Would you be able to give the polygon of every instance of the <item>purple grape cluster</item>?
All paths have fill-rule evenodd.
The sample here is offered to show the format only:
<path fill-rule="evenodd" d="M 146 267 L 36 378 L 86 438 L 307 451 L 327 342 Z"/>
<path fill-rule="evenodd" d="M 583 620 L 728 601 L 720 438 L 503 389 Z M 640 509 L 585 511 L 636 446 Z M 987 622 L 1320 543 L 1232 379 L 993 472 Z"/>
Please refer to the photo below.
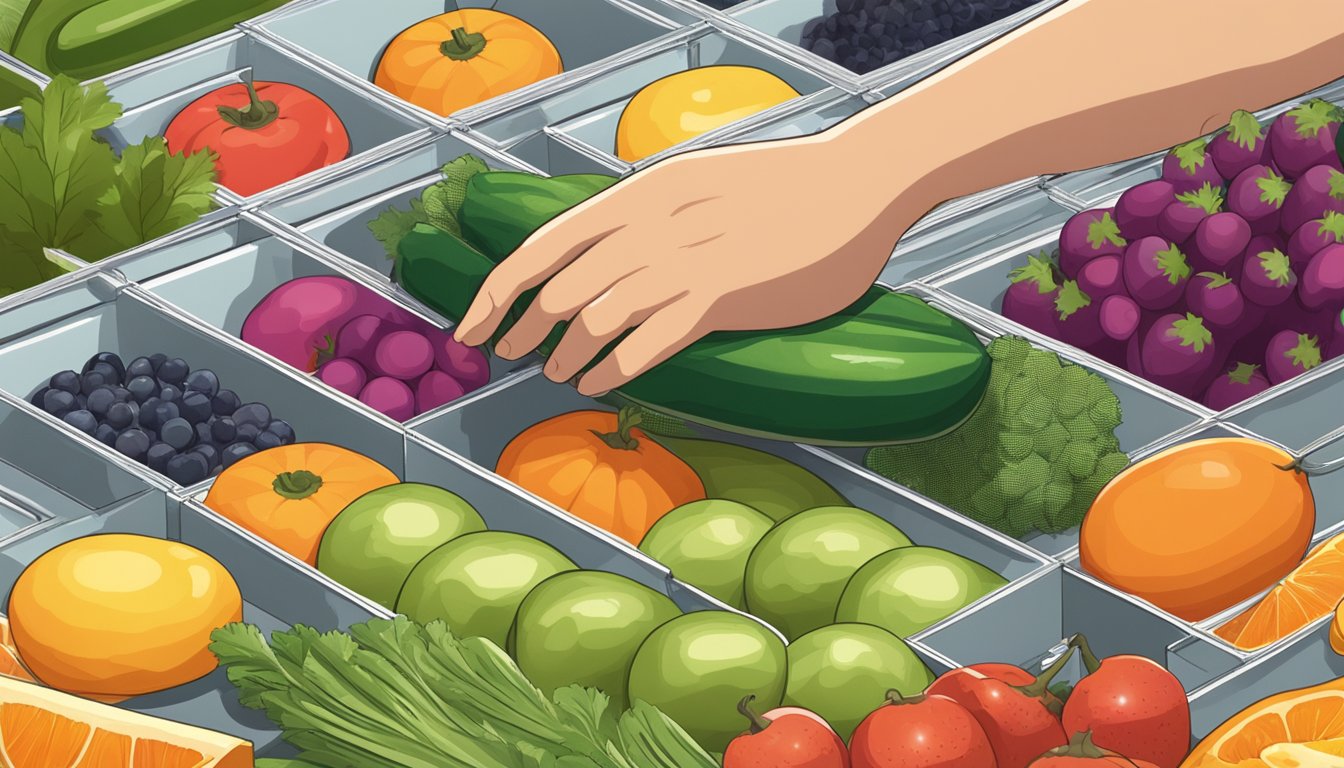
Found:
<path fill-rule="evenodd" d="M 135 358 L 126 364 L 115 352 L 101 352 L 90 358 L 79 374 L 72 370 L 58 372 L 29 398 L 34 405 L 185 487 L 213 476 L 236 461 L 259 451 L 296 442 L 295 432 L 287 422 L 273 418 L 268 406 L 258 402 L 244 403 L 234 391 L 220 387 L 219 377 L 209 369 L 192 370 L 185 361 L 159 353 Z"/>
<path fill-rule="evenodd" d="M 836 12 L 810 20 L 802 31 L 801 46 L 816 54 L 861 75 L 983 27 L 1033 5 L 1038 0 L 838 0 Z"/>
<path fill-rule="evenodd" d="M 1264 127 L 1250 112 L 1238 111 L 1220 133 L 1175 148 L 1163 159 L 1161 178 L 1138 184 L 1122 194 L 1115 206 L 1076 213 L 1062 228 L 1056 260 L 1044 253 L 1013 272 L 1002 306 L 1005 317 L 1083 349 L 1185 397 L 1221 411 L 1344 353 L 1344 165 L 1337 147 L 1344 109 L 1317 98 L 1299 105 Z"/>
<path fill-rule="evenodd" d="M 415 326 L 373 315 L 361 315 L 348 320 L 333 339 L 332 352 L 336 356 L 323 362 L 316 372 L 319 380 L 391 418 L 402 421 L 437 408 L 485 385 L 489 379 L 489 362 L 480 350 L 460 344 L 448 332 L 423 324 Z"/>

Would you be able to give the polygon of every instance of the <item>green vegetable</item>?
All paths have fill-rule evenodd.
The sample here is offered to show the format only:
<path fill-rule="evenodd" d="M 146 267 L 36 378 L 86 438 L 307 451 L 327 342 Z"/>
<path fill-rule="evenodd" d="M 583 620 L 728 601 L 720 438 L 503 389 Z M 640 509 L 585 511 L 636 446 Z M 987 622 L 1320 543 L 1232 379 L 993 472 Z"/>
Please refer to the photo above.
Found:
<path fill-rule="evenodd" d="M 526 173 L 497 171 L 473 176 L 467 184 L 465 197 L 460 207 L 461 236 L 497 264 L 515 250 L 535 231 L 560 214 L 616 183 L 616 177 L 592 174 L 579 174 L 546 178 Z"/>
<path fill-rule="evenodd" d="M 700 340 L 618 391 L 624 398 L 663 412 L 732 431 L 825 444 L 881 444 L 923 440 L 943 434 L 965 421 L 981 399 L 989 373 L 989 360 L 981 343 L 967 326 L 911 296 L 874 288 L 847 309 L 816 323 L 778 331 L 717 333 Z M 448 318 L 459 320 L 495 263 L 457 236 L 421 223 L 399 241 L 396 280 L 414 296 Z M 533 299 L 537 288 L 520 298 L 500 331 L 506 331 Z M 564 332 L 561 323 L 538 350 L 547 355 Z"/>
<path fill-rule="evenodd" d="M 15 30 L 11 53 L 32 67 L 52 75 L 64 74 L 81 80 L 101 76 L 229 30 L 234 24 L 283 5 L 287 0 L 161 0 L 151 3 L 144 0 L 32 0 Z"/>
<path fill-rule="evenodd" d="M 321 633 L 305 625 L 272 634 L 269 644 L 256 626 L 234 623 L 215 631 L 211 647 L 246 707 L 264 710 L 303 759 L 317 768 L 537 768 L 715 768 L 716 763 L 670 719 L 641 701 L 624 714 L 610 711 L 607 697 L 598 691 L 571 686 L 557 690 L 552 700 L 541 695 L 500 648 L 481 638 L 459 639 L 441 621 L 422 625 L 401 616 L 352 626 L 348 632 Z"/>
<path fill-rule="evenodd" d="M 1052 534 L 1077 526 L 1101 488 L 1128 465 L 1114 432 L 1122 420 L 1120 404 L 1104 380 L 1081 367 L 1064 362 L 1056 354 L 1034 348 L 1022 338 L 1002 337 L 992 342 L 987 350 L 994 362 L 984 402 L 967 423 L 951 434 L 919 445 L 882 447 L 869 451 L 864 461 L 870 469 L 972 518 L 1016 537 L 1037 530 Z"/>
<path fill-rule="evenodd" d="M 11 51 L 14 35 L 29 4 L 29 0 L 0 0 L 0 50 Z"/>
<path fill-rule="evenodd" d="M 190 156 L 170 155 L 162 138 L 152 137 L 125 150 L 120 158 L 95 132 L 108 128 L 121 114 L 121 108 L 110 100 L 106 87 L 99 83 L 83 86 L 66 77 L 56 77 L 38 97 L 23 100 L 23 129 L 0 128 L 0 294 L 21 290 L 61 274 L 62 270 L 44 256 L 44 248 L 58 248 L 87 260 L 98 260 L 172 231 L 191 222 L 213 207 L 214 158 L 206 152 Z"/>

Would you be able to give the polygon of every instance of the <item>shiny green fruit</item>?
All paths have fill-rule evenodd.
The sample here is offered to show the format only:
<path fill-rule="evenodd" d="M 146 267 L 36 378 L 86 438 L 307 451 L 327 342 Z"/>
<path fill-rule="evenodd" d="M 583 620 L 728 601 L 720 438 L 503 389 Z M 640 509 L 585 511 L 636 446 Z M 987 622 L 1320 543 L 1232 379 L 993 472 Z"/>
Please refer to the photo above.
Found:
<path fill-rule="evenodd" d="M 333 519 L 321 538 L 316 561 L 318 569 L 336 581 L 390 609 L 394 607 L 398 594 L 410 572 L 423 557 L 441 545 L 463 534 L 486 530 L 485 521 L 464 498 L 442 488 L 418 483 L 399 483 L 365 493 L 347 506 Z"/>
<path fill-rule="evenodd" d="M 951 552 L 936 548 L 919 546 L 902 548 L 879 555 L 859 569 L 844 590 L 836 610 L 835 621 L 865 623 L 882 627 L 900 637 L 907 637 L 931 626 L 1005 585 L 1006 579 L 983 565 Z"/>
<path fill-rule="evenodd" d="M 725 499 L 706 499 L 685 504 L 671 511 L 657 521 L 639 544 L 643 552 L 666 566 L 675 578 L 692 585 L 735 608 L 745 610 L 744 578 L 747 561 L 753 548 L 775 524 L 772 519 L 745 504 Z"/>
<path fill-rule="evenodd" d="M 886 692 L 895 690 L 906 696 L 918 695 L 934 681 L 934 675 L 924 662 L 899 638 L 878 627 L 861 624 L 835 624 L 812 631 L 792 642 L 787 649 L 788 665 L 788 682 L 783 704 L 807 709 L 824 718 L 847 743 L 856 727 L 875 709 L 887 701 Z"/>
<path fill-rule="evenodd" d="M 535 538 L 511 532 L 483 531 L 464 535 L 437 548 L 423 559 L 411 572 L 396 603 L 396 610 L 421 624 L 442 619 L 459 637 L 484 637 L 504 649 L 510 627 L 521 602 L 537 584 L 561 572 L 576 570 L 577 566 L 558 550 Z"/>
<path fill-rule="evenodd" d="M 662 710 L 709 752 L 722 752 L 729 742 L 745 729 L 736 705 L 749 694 L 756 697 L 754 704 L 762 713 L 779 705 L 785 689 L 787 661 L 784 643 L 769 629 L 747 617 L 724 611 L 700 611 L 679 616 L 656 629 L 638 650 L 631 669 L 629 681 L 629 700 L 646 702 Z"/>
<path fill-rule="evenodd" d="M 626 698 L 629 669 L 635 654 L 647 637 L 659 626 L 681 614 L 679 607 L 668 597 L 626 577 L 602 571 L 572 571 L 553 576 L 535 587 L 523 601 L 516 615 L 511 649 L 521 671 L 549 697 L 555 689 L 574 684 L 598 689 L 610 697 L 612 712 L 622 712 L 629 707 Z"/>
<path fill-rule="evenodd" d="M 780 630 L 789 638 L 793 639 L 833 621 L 837 604 L 846 585 L 857 570 L 874 557 L 892 549 L 911 545 L 910 539 L 888 522 L 864 510 L 852 507 L 821 507 L 802 512 L 778 525 L 763 537 L 749 557 L 745 583 L 746 601 L 749 611 Z"/>

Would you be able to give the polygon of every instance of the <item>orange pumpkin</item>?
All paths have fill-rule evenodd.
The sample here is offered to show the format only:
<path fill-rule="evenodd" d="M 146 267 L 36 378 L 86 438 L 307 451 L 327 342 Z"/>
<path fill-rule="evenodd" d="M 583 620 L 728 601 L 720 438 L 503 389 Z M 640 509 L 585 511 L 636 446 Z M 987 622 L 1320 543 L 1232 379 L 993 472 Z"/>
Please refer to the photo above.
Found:
<path fill-rule="evenodd" d="M 333 519 L 349 504 L 367 492 L 400 482 L 393 472 L 376 461 L 343 447 L 322 443 L 296 443 L 255 453 L 229 466 L 215 480 L 204 503 L 210 509 L 299 559 L 314 566 L 321 537 Z"/>
<path fill-rule="evenodd" d="M 374 80 L 376 85 L 407 101 L 437 114 L 446 116 L 486 100 L 560 74 L 563 70 L 561 58 L 553 43 L 540 31 L 518 18 L 490 9 L 464 9 L 439 15 L 418 23 L 401 32 L 387 47 L 378 65 Z"/>
<path fill-rule="evenodd" d="M 532 426 L 516 437 L 503 451 L 496 468 L 498 474 L 559 507 L 636 545 L 659 518 L 680 505 L 705 498 L 703 482 L 689 466 L 635 427 L 639 418 L 635 409 L 623 409 L 620 414 L 601 411 L 580 411 L 564 414 Z"/>

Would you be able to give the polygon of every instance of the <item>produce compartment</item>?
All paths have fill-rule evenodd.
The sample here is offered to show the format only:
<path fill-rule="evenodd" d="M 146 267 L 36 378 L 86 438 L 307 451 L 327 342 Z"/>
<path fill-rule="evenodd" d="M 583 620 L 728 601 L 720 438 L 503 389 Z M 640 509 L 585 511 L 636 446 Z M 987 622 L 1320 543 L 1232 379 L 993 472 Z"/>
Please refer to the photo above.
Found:
<path fill-rule="evenodd" d="M 1014 663 L 1026 669 L 1041 669 L 1060 655 L 1061 645 L 1078 633 L 1084 636 L 1098 658 L 1121 654 L 1135 654 L 1149 658 L 1169 669 L 1188 692 L 1238 667 L 1240 657 L 1193 632 L 1190 628 L 1154 612 L 1068 568 L 1057 567 L 1010 588 L 974 608 L 947 625 L 935 627 L 916 639 L 960 665 L 994 662 Z M 1075 682 L 1084 670 L 1075 658 L 1057 680 Z"/>
<path fill-rule="evenodd" d="M 766 141 L 799 137 L 819 133 L 851 117 L 870 106 L 870 97 L 852 94 L 838 88 L 830 88 L 804 97 L 775 112 L 755 118 L 748 118 L 727 132 L 708 137 L 713 140 L 704 143 L 718 145 Z M 694 141 L 697 146 L 703 142 Z"/>
<path fill-rule="evenodd" d="M 276 82 L 301 88 L 322 103 L 313 104 L 309 97 L 269 96 L 264 88 L 262 98 L 277 98 L 312 124 L 302 127 L 307 144 L 290 146 L 285 154 L 306 155 L 312 162 L 290 164 L 296 176 L 271 184 L 272 176 L 242 162 L 225 166 L 222 186 L 227 189 L 230 175 L 246 188 L 228 190 L 236 197 L 268 197 L 281 195 L 298 186 L 330 178 L 348 168 L 376 161 L 430 129 L 410 113 L 380 102 L 359 89 L 326 74 L 309 62 L 249 33 L 234 33 L 163 59 L 123 71 L 107 80 L 112 98 L 125 106 L 126 113 L 111 130 L 114 147 L 137 142 L 146 136 L 162 135 L 188 105 L 222 88 L 252 81 Z M 339 130 L 323 131 L 320 122 L 321 104 L 330 108 L 347 137 L 343 143 Z M 339 152 L 341 145 L 348 144 L 348 151 Z"/>
<path fill-rule="evenodd" d="M 165 460 L 169 475 L 153 474 L 155 482 L 191 486 L 206 478 L 227 456 L 246 455 L 250 449 L 230 448 L 236 443 L 253 443 L 252 452 L 279 439 L 354 445 L 391 467 L 401 466 L 401 433 L 390 424 L 369 418 L 366 412 L 347 405 L 298 372 L 273 363 L 188 316 L 181 315 L 141 288 L 121 286 L 99 274 L 62 295 L 25 304 L 26 316 L 37 323 L 12 334 L 0 350 L 0 389 L 26 400 L 41 390 L 55 373 L 70 370 L 81 388 L 89 383 L 79 374 L 94 355 L 105 352 L 119 355 L 124 366 L 138 356 L 161 354 L 170 360 L 178 357 L 193 371 L 213 371 L 219 390 L 236 391 L 233 398 L 221 393 L 201 401 L 187 396 L 202 391 L 195 380 L 185 380 L 185 387 L 163 384 L 154 408 L 144 412 L 123 400 L 121 415 L 81 416 L 68 434 L 106 455 Z M 203 440 L 197 427 L 209 419 L 223 418 L 224 411 L 233 411 L 235 437 L 217 444 L 215 453 L 194 450 Z M 97 406 L 67 409 L 57 394 L 45 393 L 43 408 L 54 407 L 44 418 L 55 419 L 54 413 L 99 410 Z M 176 456 L 203 452 L 204 465 L 182 459 L 172 466 Z M 149 381 L 176 379 L 180 373 L 157 370 Z M 148 454 L 156 441 L 168 444 L 175 453 Z M 243 427 L 248 424 L 256 427 L 255 435 Z M 107 427 L 113 431 L 104 437 L 100 428 Z"/>
<path fill-rule="evenodd" d="M 610 69 L 482 119 L 471 119 L 469 126 L 508 151 L 548 127 L 596 155 L 617 164 L 645 160 L 737 121 L 830 87 L 830 83 L 804 67 L 772 53 L 752 41 L 704 24 L 670 35 Z M 664 117 L 652 114 L 653 106 L 628 116 L 625 135 L 631 146 L 626 154 L 618 152 L 619 129 L 626 106 L 642 89 L 664 78 L 689 72 L 680 79 L 690 88 L 690 76 L 699 90 L 720 88 L 711 107 L 702 108 L 688 102 L 681 110 L 718 109 L 737 117 L 721 118 L 718 113 L 705 112 L 694 130 L 662 125 L 661 120 L 673 120 L 679 92 L 669 86 L 657 103 L 658 110 L 672 110 Z M 744 67 L 749 69 L 717 70 L 713 66 Z"/>
<path fill-rule="evenodd" d="M 1332 361 L 1294 381 L 1287 383 L 1276 391 L 1246 402 L 1223 414 L 1221 418 L 1265 437 L 1296 452 L 1339 427 L 1333 421 L 1322 417 L 1337 410 L 1344 384 L 1344 367 Z M 1328 448 L 1322 452 L 1331 456 L 1340 454 L 1338 450 L 1331 453 Z M 1320 478 L 1328 483 L 1331 476 Z"/>
<path fill-rule="evenodd" d="M 378 609 L 338 588 L 326 580 L 279 557 L 271 549 L 191 502 L 178 502 L 156 493 L 143 495 L 101 515 L 82 518 L 18 539 L 0 548 L 0 593 L 11 612 L 10 593 L 20 573 L 43 553 L 66 542 L 100 534 L 131 534 L 187 544 L 213 558 L 232 576 L 243 596 L 242 618 L 267 633 L 301 623 L 321 631 L 335 630 L 381 615 Z M 204 677 L 151 694 L 136 696 L 119 704 L 128 709 L 233 735 L 253 742 L 258 757 L 293 755 L 293 749 L 280 740 L 278 731 L 262 712 L 243 707 L 221 668 Z M 151 622 L 165 618 L 159 606 L 145 605 L 143 621 Z M 147 624 L 143 638 L 153 643 L 158 628 Z"/>
<path fill-rule="evenodd" d="M 501 82 L 497 96 L 486 98 L 490 91 L 463 93 L 462 101 L 477 103 L 454 111 L 462 117 L 490 110 L 501 104 L 549 90 L 565 79 L 600 68 L 608 60 L 626 50 L 648 43 L 676 28 L 677 24 L 655 12 L 621 0 L 579 0 L 562 6 L 540 0 L 502 0 L 498 2 L 447 3 L 437 0 L 414 0 L 386 8 L 357 0 L 328 0 L 299 5 L 260 24 L 256 28 L 302 51 L 305 57 L 330 65 L 358 80 L 374 81 L 389 44 L 403 31 L 430 18 L 458 10 L 474 15 L 484 8 L 519 19 L 531 29 L 526 36 L 527 44 L 545 46 L 544 37 L 554 48 L 564 75 L 547 77 L 541 66 L 536 73 L 502 73 L 496 68 L 477 76 L 478 88 L 494 87 L 498 78 L 516 77 L 512 91 Z M 410 58 L 396 68 L 397 77 L 413 83 Z M 444 114 L 442 110 L 431 110 L 422 105 L 415 109 L 435 118 Z M 481 23 L 480 17 L 467 16 L 468 23 Z M 658 3 L 644 3 L 647 8 L 660 8 Z M 546 65 L 557 63 L 544 56 Z M 475 70 L 468 59 L 465 67 Z"/>

